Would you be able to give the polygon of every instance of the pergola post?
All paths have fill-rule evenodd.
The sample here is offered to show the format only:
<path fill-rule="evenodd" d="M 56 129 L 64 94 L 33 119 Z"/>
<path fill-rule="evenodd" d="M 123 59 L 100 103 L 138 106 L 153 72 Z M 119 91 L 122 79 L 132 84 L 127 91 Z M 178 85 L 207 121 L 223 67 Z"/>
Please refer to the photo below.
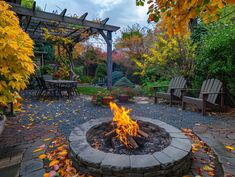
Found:
<path fill-rule="evenodd" d="M 107 46 L 107 87 L 110 91 L 112 88 L 112 70 L 113 66 L 112 59 L 112 33 L 111 31 L 107 31 L 107 34 L 105 34 L 103 30 L 99 30 L 98 32 L 100 33 L 106 42 Z"/>
<path fill-rule="evenodd" d="M 107 34 L 107 40 L 108 38 L 107 47 L 107 86 L 110 91 L 112 87 L 112 71 L 113 67 L 112 58 L 112 32 L 108 31 Z"/>

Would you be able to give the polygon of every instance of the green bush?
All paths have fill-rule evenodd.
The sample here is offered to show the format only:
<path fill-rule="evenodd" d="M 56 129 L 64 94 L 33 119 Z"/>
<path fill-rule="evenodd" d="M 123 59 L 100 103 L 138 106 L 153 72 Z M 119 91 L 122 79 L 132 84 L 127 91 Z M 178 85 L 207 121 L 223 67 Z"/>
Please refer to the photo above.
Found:
<path fill-rule="evenodd" d="M 129 80 L 125 77 L 123 77 L 115 83 L 114 86 L 119 87 L 128 87 L 133 88 L 134 86 L 134 84 Z"/>
<path fill-rule="evenodd" d="M 98 64 L 98 65 L 95 72 L 95 77 L 93 81 L 95 83 L 96 83 L 100 80 L 98 79 L 102 79 L 106 77 L 107 73 L 107 68 L 105 67 L 107 67 L 105 63 L 102 63 Z"/>
<path fill-rule="evenodd" d="M 88 76 L 81 76 L 80 78 L 80 82 L 83 83 L 92 83 L 93 79 L 92 77 Z"/>
<path fill-rule="evenodd" d="M 214 24 L 208 27 L 208 33 L 202 37 L 202 41 L 196 58 L 195 69 L 196 67 L 195 75 L 193 83 L 194 87 L 200 87 L 204 79 L 211 78 L 217 78 L 223 82 L 226 91 L 229 95 L 230 101 L 234 106 L 235 104 L 235 75 L 235 48 L 234 50 L 235 42 L 235 34 L 234 21 L 229 23 L 220 23 Z"/>
<path fill-rule="evenodd" d="M 44 65 L 43 69 L 42 67 L 41 70 L 42 74 L 49 74 L 49 75 L 53 73 L 53 69 L 51 65 L 47 64 L 48 65 Z"/>
<path fill-rule="evenodd" d="M 81 77 L 84 76 L 84 66 L 80 66 L 78 67 L 74 67 L 74 71 L 77 75 Z"/>
<path fill-rule="evenodd" d="M 156 86 L 160 87 L 159 88 L 158 91 L 161 92 L 165 92 L 168 88 L 168 86 L 170 82 L 171 81 L 163 78 L 160 79 L 154 82 L 146 82 L 143 86 L 143 93 L 149 96 L 153 96 L 154 95 L 154 91 L 153 87 Z M 167 87 L 164 87 L 165 86 Z"/>
<path fill-rule="evenodd" d="M 115 83 L 119 80 L 124 76 L 123 72 L 119 71 L 115 71 L 113 72 L 112 73 L 112 84 L 115 85 Z"/>

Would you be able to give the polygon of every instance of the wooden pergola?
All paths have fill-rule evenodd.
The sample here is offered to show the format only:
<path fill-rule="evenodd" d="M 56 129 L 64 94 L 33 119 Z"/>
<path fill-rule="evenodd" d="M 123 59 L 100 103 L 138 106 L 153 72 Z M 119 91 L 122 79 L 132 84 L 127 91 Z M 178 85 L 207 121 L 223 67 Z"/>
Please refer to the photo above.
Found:
<path fill-rule="evenodd" d="M 53 13 L 37 10 L 36 6 L 36 2 L 34 2 L 32 8 L 25 8 L 20 5 L 20 0 L 8 0 L 9 4 L 12 6 L 12 10 L 17 14 L 20 20 L 21 25 L 25 32 L 27 32 L 34 41 L 39 41 L 43 42 L 45 37 L 43 28 L 48 29 L 49 33 L 55 36 L 60 36 L 65 37 L 69 39 L 75 43 L 77 43 L 86 39 L 90 36 L 96 34 L 100 34 L 104 39 L 107 45 L 107 86 L 110 90 L 112 86 L 112 76 L 111 78 L 112 72 L 112 32 L 117 31 L 120 27 L 107 24 L 109 17 L 101 21 L 92 21 L 86 20 L 88 13 L 84 13 L 81 17 L 72 17 L 66 16 L 67 9 L 65 9 L 59 14 Z"/>

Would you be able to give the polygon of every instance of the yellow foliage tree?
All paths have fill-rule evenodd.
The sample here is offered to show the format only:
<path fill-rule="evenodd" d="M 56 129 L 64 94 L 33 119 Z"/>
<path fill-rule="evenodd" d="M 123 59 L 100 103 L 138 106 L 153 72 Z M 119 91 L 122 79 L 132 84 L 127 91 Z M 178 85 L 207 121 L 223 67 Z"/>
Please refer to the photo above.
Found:
<path fill-rule="evenodd" d="M 221 16 L 222 12 L 221 9 L 226 5 L 235 4 L 235 0 L 136 0 L 136 4 L 139 6 L 143 6 L 147 2 L 149 9 L 148 14 L 149 16 L 148 21 L 152 21 L 159 22 L 161 27 L 163 31 L 167 31 L 169 35 L 182 34 L 189 34 L 190 30 L 189 29 L 189 23 L 193 20 L 199 17 L 201 19 L 206 23 L 217 20 Z"/>
<path fill-rule="evenodd" d="M 162 34 L 156 34 L 156 39 L 153 43 L 152 47 L 148 49 L 150 50 L 149 54 L 144 54 L 143 56 L 144 60 L 142 62 L 140 61 L 135 60 L 136 65 L 137 65 L 139 70 L 138 74 L 145 76 L 150 67 L 151 68 L 155 68 L 157 72 L 157 74 L 163 76 L 168 77 L 172 77 L 180 74 L 187 77 L 191 75 L 193 71 L 193 62 L 195 50 L 195 45 L 193 45 L 189 39 L 185 37 L 169 37 L 168 35 Z"/>
<path fill-rule="evenodd" d="M 18 92 L 23 89 L 25 89 L 30 75 L 34 72 L 34 66 L 33 62 L 30 57 L 33 56 L 33 42 L 29 36 L 22 29 L 19 24 L 19 20 L 13 11 L 9 10 L 9 5 L 4 1 L 0 0 L 0 104 L 5 105 L 9 102 L 14 102 L 17 95 L 18 98 Z"/>

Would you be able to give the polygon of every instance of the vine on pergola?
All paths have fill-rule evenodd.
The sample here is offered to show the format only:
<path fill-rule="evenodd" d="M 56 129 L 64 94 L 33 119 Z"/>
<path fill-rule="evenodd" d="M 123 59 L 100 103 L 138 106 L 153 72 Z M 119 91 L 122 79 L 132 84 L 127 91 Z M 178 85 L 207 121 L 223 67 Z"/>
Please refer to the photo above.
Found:
<path fill-rule="evenodd" d="M 54 44 L 57 51 L 57 54 L 60 59 L 64 58 L 69 61 L 70 73 L 70 78 L 72 79 L 75 77 L 77 77 L 74 71 L 74 65 L 73 50 L 76 45 L 82 45 L 79 43 L 74 41 L 67 37 L 64 37 L 63 33 L 63 29 L 53 30 L 53 32 L 57 34 L 62 34 L 60 35 L 52 35 L 47 28 L 43 28 L 44 33 L 45 37 L 45 40 Z M 86 38 L 89 36 L 87 32 L 85 30 L 81 35 L 82 38 Z M 79 52 L 81 53 L 82 51 L 75 50 L 77 51 L 75 52 Z M 78 47 L 76 48 L 82 49 L 82 47 Z M 62 60 L 63 63 L 66 64 L 66 62 Z"/>

